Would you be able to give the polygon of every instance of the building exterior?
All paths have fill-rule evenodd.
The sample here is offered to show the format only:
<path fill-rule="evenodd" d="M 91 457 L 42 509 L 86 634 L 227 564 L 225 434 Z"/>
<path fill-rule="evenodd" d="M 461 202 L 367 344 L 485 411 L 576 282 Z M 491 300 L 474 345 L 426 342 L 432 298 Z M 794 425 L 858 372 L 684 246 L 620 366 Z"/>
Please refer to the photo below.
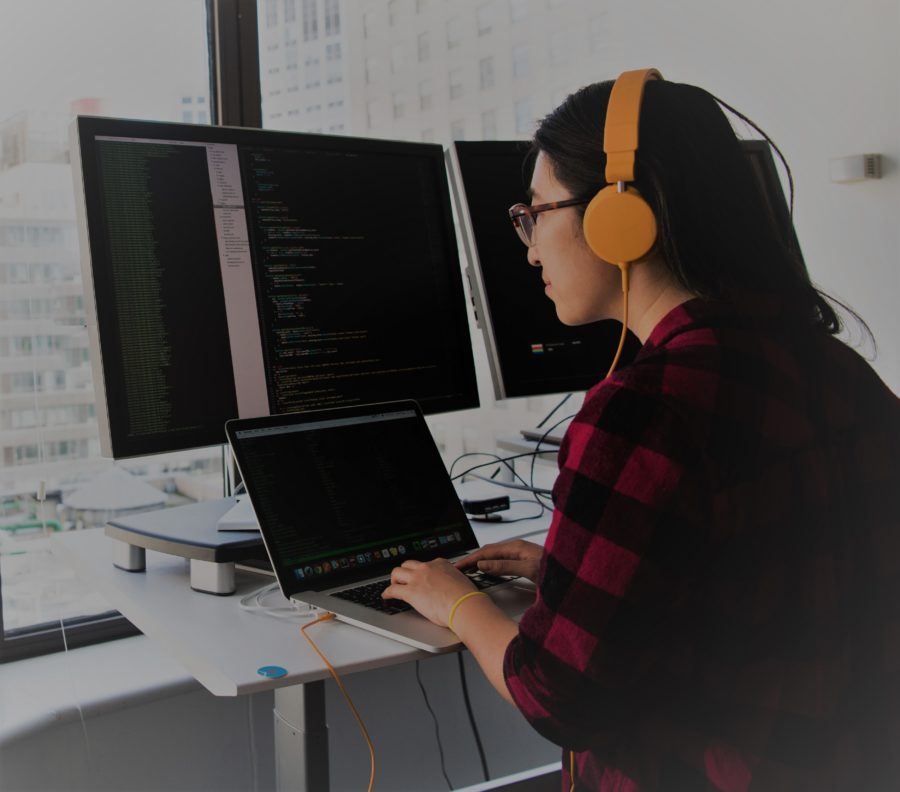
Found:
<path fill-rule="evenodd" d="M 615 77 L 613 64 L 623 62 L 615 38 L 615 18 L 604 0 L 356 0 L 261 0 L 259 17 L 261 78 L 264 125 L 278 129 L 431 141 L 528 138 L 536 120 L 585 82 L 585 72 L 593 70 L 598 80 Z"/>
<path fill-rule="evenodd" d="M 26 486 L 31 490 L 32 479 L 48 480 L 70 461 L 99 454 L 78 252 L 78 240 L 75 226 L 72 181 L 66 136 L 67 116 L 63 113 L 26 111 L 0 124 L 0 344 L 0 492 L 22 490 L 23 470 L 28 469 Z"/>

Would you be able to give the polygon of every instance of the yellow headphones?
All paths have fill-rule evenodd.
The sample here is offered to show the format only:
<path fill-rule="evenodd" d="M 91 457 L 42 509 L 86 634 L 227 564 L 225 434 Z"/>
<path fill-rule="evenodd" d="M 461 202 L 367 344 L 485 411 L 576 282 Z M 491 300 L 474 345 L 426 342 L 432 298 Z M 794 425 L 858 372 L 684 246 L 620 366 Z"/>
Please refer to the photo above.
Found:
<path fill-rule="evenodd" d="M 588 205 L 583 218 L 583 232 L 588 245 L 597 256 L 617 266 L 622 267 L 647 255 L 656 240 L 656 222 L 652 209 L 634 188 L 625 186 L 634 181 L 635 154 L 638 148 L 638 132 L 641 104 L 645 85 L 649 79 L 663 79 L 658 69 L 650 68 L 624 72 L 617 79 L 612 89 L 608 105 L 604 133 L 604 150 L 607 156 L 605 177 L 609 185 L 597 193 Z"/>
<path fill-rule="evenodd" d="M 623 303 L 622 330 L 617 350 L 606 377 L 610 376 L 616 368 L 623 349 L 628 327 L 629 265 L 647 254 L 656 242 L 657 224 L 652 209 L 634 187 L 627 187 L 634 179 L 634 165 L 638 142 L 640 111 L 645 85 L 649 79 L 664 79 L 656 68 L 622 72 L 613 86 L 608 104 L 604 132 L 604 150 L 607 156 L 606 179 L 608 186 L 600 190 L 588 204 L 583 219 L 583 233 L 588 246 L 600 258 L 620 268 L 622 281 Z"/>

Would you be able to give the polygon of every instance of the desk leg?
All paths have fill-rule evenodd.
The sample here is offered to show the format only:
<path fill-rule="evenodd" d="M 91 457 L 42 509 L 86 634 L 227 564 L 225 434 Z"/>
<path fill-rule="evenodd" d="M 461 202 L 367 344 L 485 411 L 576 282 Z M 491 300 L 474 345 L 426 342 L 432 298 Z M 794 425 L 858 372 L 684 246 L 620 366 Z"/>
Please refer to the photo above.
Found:
<path fill-rule="evenodd" d="M 326 719 L 324 681 L 317 681 L 274 690 L 275 705 L 274 718 L 276 777 L 276 789 L 280 792 L 327 792 L 329 785 L 328 738 Z"/>

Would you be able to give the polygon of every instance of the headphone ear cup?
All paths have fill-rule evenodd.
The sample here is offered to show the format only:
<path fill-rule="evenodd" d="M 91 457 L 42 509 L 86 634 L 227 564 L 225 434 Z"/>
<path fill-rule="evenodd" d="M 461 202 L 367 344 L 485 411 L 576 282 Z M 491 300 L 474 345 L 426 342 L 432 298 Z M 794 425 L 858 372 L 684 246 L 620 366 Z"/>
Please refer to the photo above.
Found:
<path fill-rule="evenodd" d="M 657 225 L 652 209 L 635 189 L 630 188 L 620 193 L 615 185 L 611 185 L 598 192 L 588 205 L 583 218 L 583 230 L 586 241 L 593 252 L 603 260 L 616 265 L 633 262 L 645 256 L 654 245 L 657 234 Z"/>

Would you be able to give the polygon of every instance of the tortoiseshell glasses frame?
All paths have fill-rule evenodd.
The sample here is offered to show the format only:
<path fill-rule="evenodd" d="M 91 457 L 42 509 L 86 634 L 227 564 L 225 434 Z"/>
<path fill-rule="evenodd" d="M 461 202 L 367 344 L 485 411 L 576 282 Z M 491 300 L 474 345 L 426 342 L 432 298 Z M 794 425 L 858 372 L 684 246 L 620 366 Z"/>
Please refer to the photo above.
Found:
<path fill-rule="evenodd" d="M 591 199 L 582 199 L 576 198 L 535 205 L 529 205 L 518 203 L 509 208 L 508 215 L 519 237 L 528 248 L 534 245 L 534 234 L 536 226 L 536 220 L 535 215 L 546 211 L 573 206 L 588 204 Z"/>

